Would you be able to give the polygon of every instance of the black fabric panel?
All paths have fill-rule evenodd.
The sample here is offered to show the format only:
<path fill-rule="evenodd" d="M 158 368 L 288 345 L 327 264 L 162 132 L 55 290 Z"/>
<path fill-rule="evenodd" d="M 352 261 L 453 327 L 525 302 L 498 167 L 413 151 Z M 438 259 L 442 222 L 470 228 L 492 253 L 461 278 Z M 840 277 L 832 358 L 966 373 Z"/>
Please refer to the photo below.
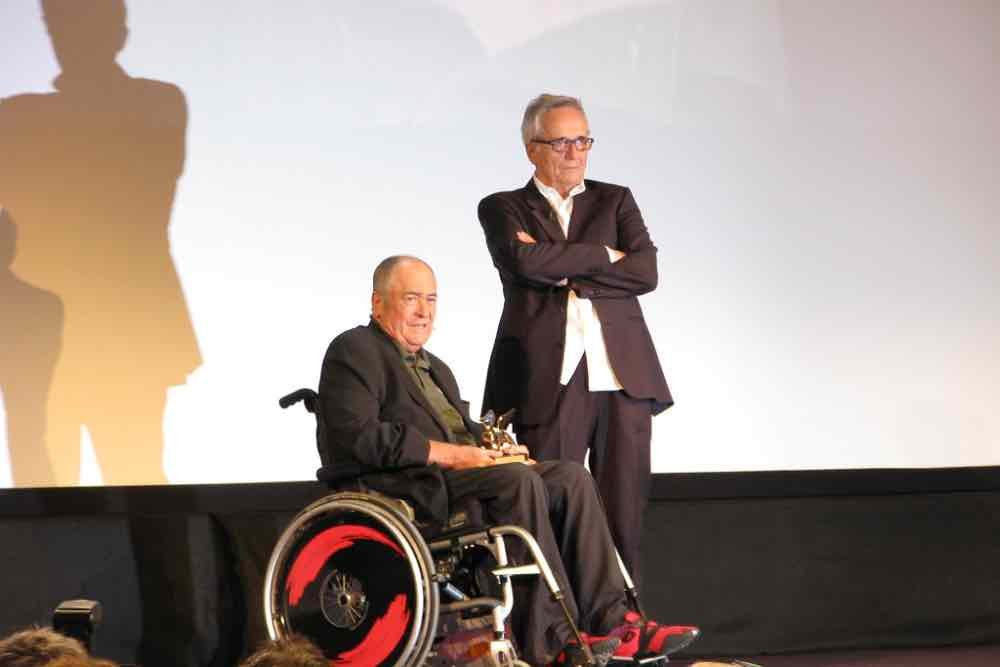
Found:
<path fill-rule="evenodd" d="M 700 655 L 757 655 L 800 651 L 1000 643 L 1000 490 L 947 493 L 890 493 L 882 487 L 877 495 L 809 495 L 785 498 L 712 496 L 654 500 L 647 514 L 643 548 L 646 570 L 644 600 L 649 611 L 664 622 L 700 624 L 705 636 L 692 647 Z M 4 602 L 0 607 L 0 635 L 32 623 L 46 623 L 57 602 L 74 597 L 98 599 L 105 607 L 105 619 L 97 635 L 98 654 L 132 664 L 144 648 L 148 666 L 231 665 L 265 636 L 261 603 L 263 576 L 273 543 L 295 513 L 327 491 L 317 483 L 291 483 L 189 487 L 17 490 L 0 492 L 0 533 Z M 917 482 L 991 486 L 994 469 L 978 469 L 953 477 L 950 471 Z M 818 478 L 826 485 L 845 480 L 825 473 Z"/>
<path fill-rule="evenodd" d="M 1000 646 L 996 645 L 945 647 L 918 649 L 900 649 L 861 651 L 841 651 L 778 655 L 742 656 L 742 660 L 768 667 L 997 667 L 1000 663 Z M 670 667 L 694 667 L 694 659 L 671 659 Z M 730 664 L 727 659 L 724 664 Z"/>
<path fill-rule="evenodd" d="M 104 620 L 95 636 L 98 653 L 122 662 L 134 662 L 142 628 L 142 619 L 135 562 L 132 556 L 127 522 L 124 517 L 82 516 L 40 520 L 16 518 L 0 520 L 0 557 L 3 603 L 0 607 L 0 637 L 32 624 L 50 625 L 53 609 L 63 600 L 81 598 L 99 600 L 104 608 Z"/>
<path fill-rule="evenodd" d="M 296 511 L 329 492 L 328 487 L 318 482 L 282 482 L 245 484 L 84 487 L 17 489 L 0 489 L 0 516 L 29 516 L 50 517 L 60 515 L 114 514 L 218 514 L 254 511 Z"/>
<path fill-rule="evenodd" d="M 143 623 L 137 662 L 145 667 L 198 666 L 226 667 L 235 664 L 242 652 L 237 622 L 244 606 L 239 580 L 234 574 L 221 532 L 208 515 L 159 514 L 130 516 L 128 523 L 138 580 Z"/>
<path fill-rule="evenodd" d="M 652 502 L 646 520 L 644 553 L 647 575 L 644 596 L 651 615 L 670 623 L 700 624 L 705 634 L 691 649 L 699 655 L 743 655 L 832 649 L 921 646 L 1000 642 L 1000 493 L 963 493 L 951 494 Z"/>
<path fill-rule="evenodd" d="M 653 474 L 650 500 L 673 500 L 727 498 L 756 498 L 937 493 L 967 491 L 1000 491 L 1000 467 L 970 467 L 927 469 L 873 469 Z M 40 516 L 130 513 L 187 513 L 228 514 L 264 511 L 296 511 L 329 492 L 327 485 L 312 481 L 242 484 L 14 489 L 0 489 L 0 516 Z"/>
<path fill-rule="evenodd" d="M 239 580 L 242 606 L 237 612 L 235 638 L 242 656 L 248 655 L 268 638 L 263 609 L 264 581 L 270 555 L 281 534 L 294 518 L 294 512 L 246 512 L 216 516 L 217 521 L 225 535 L 230 556 L 230 567 Z"/>
<path fill-rule="evenodd" d="M 924 469 L 867 469 L 685 473 L 655 474 L 652 479 L 651 500 L 671 500 L 725 498 L 759 498 L 846 495 L 876 495 L 955 492 L 966 491 L 1000 491 L 1000 466 Z"/>
<path fill-rule="evenodd" d="M 230 667 L 237 662 L 243 646 L 232 643 L 232 624 L 243 609 L 239 583 L 224 552 L 222 536 L 207 516 L 167 514 L 159 515 L 107 515 L 0 520 L 4 604 L 0 606 L 0 637 L 32 624 L 49 625 L 52 611 L 60 601 L 73 598 L 97 599 L 103 607 L 103 619 L 95 635 L 95 654 L 126 664 L 140 663 L 146 667 Z"/>

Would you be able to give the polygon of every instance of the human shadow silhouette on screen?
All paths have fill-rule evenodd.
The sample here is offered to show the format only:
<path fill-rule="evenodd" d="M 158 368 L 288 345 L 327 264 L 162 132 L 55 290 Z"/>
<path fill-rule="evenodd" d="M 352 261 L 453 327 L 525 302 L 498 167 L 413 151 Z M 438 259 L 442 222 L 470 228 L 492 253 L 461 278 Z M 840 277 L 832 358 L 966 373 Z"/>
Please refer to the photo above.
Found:
<path fill-rule="evenodd" d="M 0 209 L 0 300 L 3 316 L 0 320 L 0 394 L 3 398 L 7 417 L 7 440 L 13 486 L 43 486 L 53 484 L 53 474 L 45 444 L 46 406 L 54 368 L 59 352 L 63 320 L 62 301 L 54 294 L 30 284 L 19 278 L 10 268 L 16 254 L 17 242 L 17 227 L 6 210 Z"/>
<path fill-rule="evenodd" d="M 19 243 L 13 269 L 21 279 L 58 296 L 64 307 L 61 356 L 55 366 L 48 403 L 46 440 L 56 485 L 79 484 L 81 426 L 89 432 L 105 484 L 165 483 L 163 466 L 163 418 L 167 388 L 182 383 L 202 362 L 182 289 L 171 254 L 168 232 L 176 185 L 184 165 L 187 109 L 183 92 L 173 84 L 130 76 L 115 61 L 128 36 L 124 0 L 41 0 L 44 19 L 61 72 L 53 83 L 54 93 L 19 95 L 0 101 L 0 203 L 18 223 Z M 9 421 L 22 422 L 34 408 L 8 404 Z M 21 313 L 24 323 L 44 316 L 38 313 Z M 38 366 L 42 365 L 44 353 L 36 350 Z"/>

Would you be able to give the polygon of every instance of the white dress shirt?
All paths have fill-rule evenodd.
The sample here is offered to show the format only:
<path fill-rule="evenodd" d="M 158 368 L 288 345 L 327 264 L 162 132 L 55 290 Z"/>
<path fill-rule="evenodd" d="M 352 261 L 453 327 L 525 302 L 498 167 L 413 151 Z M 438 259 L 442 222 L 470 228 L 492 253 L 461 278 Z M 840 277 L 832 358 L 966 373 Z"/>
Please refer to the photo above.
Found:
<path fill-rule="evenodd" d="M 566 329 L 564 343 L 564 354 L 560 380 L 560 384 L 567 385 L 582 357 L 586 354 L 588 377 L 588 390 L 593 391 L 608 391 L 621 390 L 622 386 L 614 372 L 607 354 L 601 322 L 590 300 L 578 296 L 571 289 L 568 293 Z M 552 207 L 564 235 L 568 238 L 569 225 L 573 207 L 573 197 L 585 191 L 585 186 L 583 182 L 573 188 L 565 199 L 554 189 L 539 181 L 536 176 L 534 182 L 539 191 Z M 615 262 L 623 256 L 620 252 L 607 247 L 610 262 Z"/>

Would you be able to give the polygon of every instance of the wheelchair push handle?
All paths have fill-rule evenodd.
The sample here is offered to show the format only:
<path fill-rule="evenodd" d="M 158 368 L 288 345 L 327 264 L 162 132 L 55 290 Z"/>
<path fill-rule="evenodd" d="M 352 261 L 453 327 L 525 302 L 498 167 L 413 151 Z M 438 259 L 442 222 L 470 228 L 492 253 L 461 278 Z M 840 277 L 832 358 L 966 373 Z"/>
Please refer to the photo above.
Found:
<path fill-rule="evenodd" d="M 279 399 L 279 405 L 282 409 L 286 409 L 302 401 L 306 410 L 311 413 L 315 413 L 318 400 L 318 394 L 314 390 L 307 388 L 301 388 L 284 396 Z"/>

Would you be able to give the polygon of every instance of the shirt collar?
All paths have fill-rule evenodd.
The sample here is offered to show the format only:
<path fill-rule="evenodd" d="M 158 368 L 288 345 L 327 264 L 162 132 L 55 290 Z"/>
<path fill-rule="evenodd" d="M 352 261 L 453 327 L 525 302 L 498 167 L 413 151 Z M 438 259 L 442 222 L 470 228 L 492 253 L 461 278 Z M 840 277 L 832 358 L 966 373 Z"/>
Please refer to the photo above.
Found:
<path fill-rule="evenodd" d="M 406 350 L 397 344 L 399 350 L 405 363 L 422 370 L 430 372 L 430 364 L 427 355 L 423 349 L 421 349 L 413 353 Z"/>
<path fill-rule="evenodd" d="M 558 190 L 543 183 L 534 175 L 532 180 L 542 196 L 552 204 L 556 206 L 563 204 L 567 201 L 586 190 L 585 182 L 583 180 L 577 185 L 572 188 L 565 199 L 561 195 Z"/>

